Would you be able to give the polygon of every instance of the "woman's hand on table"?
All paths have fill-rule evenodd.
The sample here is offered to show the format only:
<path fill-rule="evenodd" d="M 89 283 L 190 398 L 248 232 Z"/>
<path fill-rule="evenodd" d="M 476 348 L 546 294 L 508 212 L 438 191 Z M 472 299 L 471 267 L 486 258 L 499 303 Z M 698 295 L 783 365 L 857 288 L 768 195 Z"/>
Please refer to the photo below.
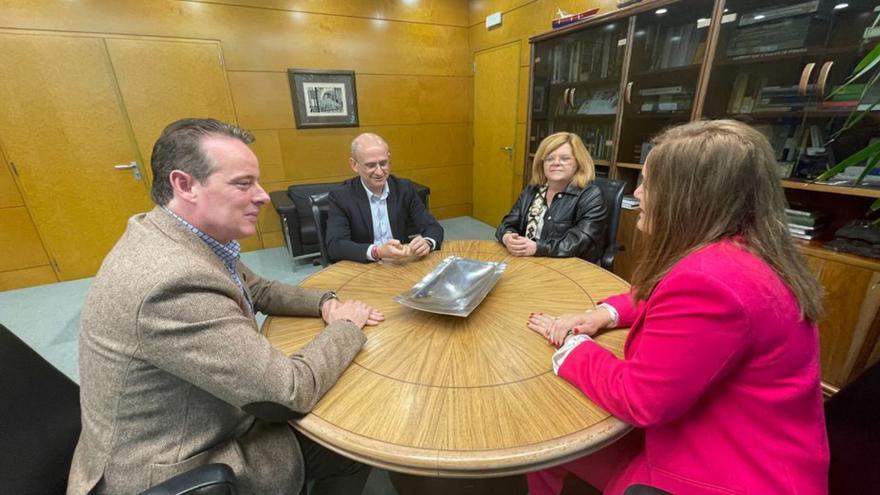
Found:
<path fill-rule="evenodd" d="M 507 232 L 502 238 L 502 242 L 505 246 L 510 254 L 516 256 L 532 256 L 536 253 L 537 247 L 536 242 L 524 236 L 511 232 Z"/>
<path fill-rule="evenodd" d="M 561 346 L 569 335 L 574 334 L 594 335 L 599 329 L 604 328 L 610 324 L 611 320 L 610 316 L 606 310 L 601 310 L 581 313 L 562 314 L 556 317 L 541 313 L 531 313 L 526 324 L 530 329 L 544 336 L 555 347 Z"/>

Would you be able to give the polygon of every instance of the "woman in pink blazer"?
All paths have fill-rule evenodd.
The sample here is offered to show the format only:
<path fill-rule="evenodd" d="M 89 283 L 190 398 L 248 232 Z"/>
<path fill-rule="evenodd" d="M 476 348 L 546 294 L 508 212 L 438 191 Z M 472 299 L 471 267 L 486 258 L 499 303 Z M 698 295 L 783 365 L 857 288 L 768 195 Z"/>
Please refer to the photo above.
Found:
<path fill-rule="evenodd" d="M 530 495 L 558 494 L 568 472 L 580 477 L 608 494 L 619 494 L 632 484 L 645 484 L 677 494 L 827 494 L 828 450 L 820 388 L 817 321 L 821 308 L 821 288 L 802 260 L 788 233 L 784 215 L 785 199 L 777 177 L 773 150 L 763 135 L 739 121 L 698 121 L 667 130 L 656 139 L 644 169 L 644 181 L 634 194 L 642 201 L 637 227 L 646 234 L 645 257 L 633 276 L 633 292 L 609 298 L 595 310 L 556 317 L 534 313 L 527 324 L 560 348 L 553 357 L 554 370 L 606 410 L 636 428 L 622 440 L 597 453 L 528 476 Z M 631 326 L 622 360 L 588 338 L 601 328 Z"/>

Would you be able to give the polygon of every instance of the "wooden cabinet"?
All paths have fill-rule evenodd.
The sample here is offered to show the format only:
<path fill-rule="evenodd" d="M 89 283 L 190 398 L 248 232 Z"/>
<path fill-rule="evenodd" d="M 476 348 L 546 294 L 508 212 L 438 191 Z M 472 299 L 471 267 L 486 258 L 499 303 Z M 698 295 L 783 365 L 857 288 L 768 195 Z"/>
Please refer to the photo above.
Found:
<path fill-rule="evenodd" d="M 878 312 L 880 305 L 880 261 L 863 258 L 834 252 L 812 243 L 803 243 L 802 248 L 808 263 L 817 275 L 825 290 L 824 313 L 819 323 L 821 348 L 821 362 L 824 381 L 838 388 L 852 380 L 871 363 L 876 362 L 879 356 L 870 354 L 877 348 L 880 332 L 880 322 Z"/>
<path fill-rule="evenodd" d="M 880 188 L 833 182 L 817 183 L 812 180 L 827 168 L 880 136 L 880 111 L 873 112 L 836 140 L 828 140 L 857 105 L 860 94 L 836 91 L 879 38 L 863 39 L 877 16 L 875 1 L 789 0 L 764 1 L 760 0 L 659 0 L 637 4 L 560 30 L 532 37 L 531 92 L 528 139 L 532 153 L 545 135 L 564 130 L 580 134 L 595 158 L 598 174 L 624 180 L 629 194 L 637 187 L 651 138 L 664 128 L 700 118 L 731 118 L 744 121 L 766 134 L 777 155 L 781 182 L 792 205 L 826 214 L 825 230 L 817 230 L 818 241 L 828 240 L 835 230 L 848 221 L 863 216 L 872 202 L 880 197 Z M 832 252 L 817 241 L 798 243 L 825 288 L 825 315 L 820 322 L 823 377 L 830 386 L 843 386 L 869 364 L 880 359 L 877 313 L 880 306 L 880 261 Z M 631 276 L 640 255 L 641 235 L 635 227 L 637 212 L 623 210 L 617 240 L 624 247 L 615 260 L 615 272 L 626 280 Z M 880 99 L 879 95 L 866 95 L 869 102 Z"/>

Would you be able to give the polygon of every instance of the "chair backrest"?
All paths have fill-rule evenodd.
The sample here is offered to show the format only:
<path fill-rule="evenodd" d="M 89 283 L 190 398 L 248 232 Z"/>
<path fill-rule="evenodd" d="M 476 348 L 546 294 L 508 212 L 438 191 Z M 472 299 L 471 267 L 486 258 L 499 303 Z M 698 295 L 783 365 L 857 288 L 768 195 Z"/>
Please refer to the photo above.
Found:
<path fill-rule="evenodd" d="M 599 261 L 599 265 L 610 272 L 613 268 L 614 257 L 619 249 L 617 242 L 617 236 L 619 225 L 620 214 L 625 184 L 624 181 L 601 178 L 596 178 L 593 182 L 599 187 L 605 200 L 608 213 L 607 217 L 605 247 L 604 251 Z"/>
<path fill-rule="evenodd" d="M 0 493 L 20 493 L 61 494 L 65 493 L 71 461 L 81 428 L 79 386 L 51 365 L 8 329 L 0 324 L 0 435 Z"/>
<path fill-rule="evenodd" d="M 328 252 L 326 236 L 327 220 L 329 212 L 329 193 L 325 192 L 324 193 L 314 194 L 309 197 L 313 219 L 316 227 L 320 252 L 320 259 L 322 266 L 329 266 L 330 260 Z"/>
<path fill-rule="evenodd" d="M 826 424 L 830 450 L 829 491 L 830 495 L 873 493 L 880 493 L 880 470 L 877 463 L 880 458 L 880 388 L 880 363 L 876 363 L 825 403 Z"/>

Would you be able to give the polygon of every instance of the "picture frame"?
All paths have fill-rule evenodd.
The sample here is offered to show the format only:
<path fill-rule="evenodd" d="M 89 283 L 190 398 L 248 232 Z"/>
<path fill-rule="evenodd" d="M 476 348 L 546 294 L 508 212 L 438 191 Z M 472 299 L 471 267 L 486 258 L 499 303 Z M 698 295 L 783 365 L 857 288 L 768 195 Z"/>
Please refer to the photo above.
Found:
<path fill-rule="evenodd" d="M 353 127 L 359 127 L 355 72 L 347 70 L 325 70 L 295 69 L 291 68 L 287 71 L 292 100 L 296 128 Z"/>

